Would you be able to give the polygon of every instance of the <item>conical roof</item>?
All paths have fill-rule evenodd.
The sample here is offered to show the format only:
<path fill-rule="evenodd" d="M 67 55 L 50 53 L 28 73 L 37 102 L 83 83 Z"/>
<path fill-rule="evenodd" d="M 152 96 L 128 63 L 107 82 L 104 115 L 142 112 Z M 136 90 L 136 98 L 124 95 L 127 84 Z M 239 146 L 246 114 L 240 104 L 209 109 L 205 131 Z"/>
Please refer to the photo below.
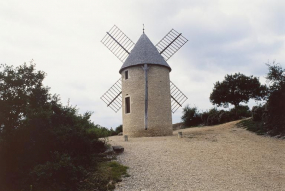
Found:
<path fill-rule="evenodd" d="M 147 64 L 151 64 L 164 66 L 168 68 L 171 72 L 171 68 L 160 54 L 156 48 L 146 35 L 143 33 L 131 51 L 128 57 L 124 63 L 119 71 L 119 73 L 121 73 L 123 69 L 134 66 L 138 65 Z"/>

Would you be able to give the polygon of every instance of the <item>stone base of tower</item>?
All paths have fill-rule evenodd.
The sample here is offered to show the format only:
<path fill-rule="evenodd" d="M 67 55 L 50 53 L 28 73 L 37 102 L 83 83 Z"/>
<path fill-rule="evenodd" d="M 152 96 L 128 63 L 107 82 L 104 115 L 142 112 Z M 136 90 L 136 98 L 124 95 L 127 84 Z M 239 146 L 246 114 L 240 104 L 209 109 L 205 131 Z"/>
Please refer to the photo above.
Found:
<path fill-rule="evenodd" d="M 167 136 L 172 135 L 172 121 L 171 102 L 170 87 L 169 70 L 168 68 L 155 65 L 150 65 L 148 72 L 148 107 L 147 111 L 148 115 L 148 128 L 149 129 L 145 130 L 145 109 L 146 105 L 145 86 L 145 77 L 144 70 L 139 66 L 135 66 L 127 68 L 128 73 L 128 77 L 126 77 L 125 69 L 122 72 L 122 107 L 123 129 L 123 134 L 132 137 L 144 137 L 163 136 Z"/>
<path fill-rule="evenodd" d="M 123 127 L 123 133 L 124 135 L 128 135 L 130 137 L 147 137 L 164 136 L 169 136 L 173 135 L 173 132 L 172 125 L 170 126 L 161 126 L 151 127 L 146 130 L 145 131 L 144 126 L 141 126 L 141 128 L 132 127 L 126 128 Z"/>

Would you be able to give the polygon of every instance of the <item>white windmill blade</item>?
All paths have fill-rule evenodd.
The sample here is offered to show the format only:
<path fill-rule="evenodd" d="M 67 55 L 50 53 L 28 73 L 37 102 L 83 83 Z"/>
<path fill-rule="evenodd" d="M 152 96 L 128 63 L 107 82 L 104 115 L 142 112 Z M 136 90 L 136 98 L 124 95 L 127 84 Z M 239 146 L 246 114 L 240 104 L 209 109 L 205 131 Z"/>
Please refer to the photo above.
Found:
<path fill-rule="evenodd" d="M 135 44 L 115 25 L 109 30 L 111 31 L 107 32 L 103 39 L 100 41 L 120 60 L 120 61 L 124 62 L 130 53 Z"/>
<path fill-rule="evenodd" d="M 170 86 L 171 102 L 171 107 L 172 113 L 176 113 L 174 112 L 180 107 L 182 107 L 182 104 L 188 99 L 176 85 L 174 85 L 174 83 L 170 81 Z"/>
<path fill-rule="evenodd" d="M 173 29 L 155 45 L 161 55 L 163 56 L 166 61 L 178 51 L 188 40 L 183 36 L 182 37 L 182 33 L 179 33 L 175 30 Z"/>
<path fill-rule="evenodd" d="M 109 107 L 114 111 L 117 113 L 120 109 L 122 106 L 122 86 L 121 77 L 119 80 L 114 83 L 114 85 L 109 88 L 101 97 L 102 100 L 106 103 L 107 107 Z"/>

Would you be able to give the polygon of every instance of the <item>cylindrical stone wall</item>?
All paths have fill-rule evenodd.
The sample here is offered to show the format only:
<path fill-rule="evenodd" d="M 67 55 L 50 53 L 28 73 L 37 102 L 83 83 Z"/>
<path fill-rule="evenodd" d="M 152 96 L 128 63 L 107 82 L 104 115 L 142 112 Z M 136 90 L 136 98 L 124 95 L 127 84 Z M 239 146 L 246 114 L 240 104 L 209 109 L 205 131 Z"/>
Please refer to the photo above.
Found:
<path fill-rule="evenodd" d="M 144 71 L 140 65 L 129 67 L 121 72 L 122 76 L 122 99 L 123 103 L 122 107 L 123 127 L 123 134 L 132 137 L 155 136 L 161 136 L 172 135 L 172 120 L 171 105 L 170 88 L 169 69 L 165 67 L 156 65 L 149 65 L 148 76 L 148 128 L 146 131 L 144 128 L 145 106 L 145 82 Z M 126 107 L 125 98 L 130 96 L 130 113 L 126 113 Z M 128 79 L 125 79 L 125 73 L 126 69 L 128 71 Z"/>

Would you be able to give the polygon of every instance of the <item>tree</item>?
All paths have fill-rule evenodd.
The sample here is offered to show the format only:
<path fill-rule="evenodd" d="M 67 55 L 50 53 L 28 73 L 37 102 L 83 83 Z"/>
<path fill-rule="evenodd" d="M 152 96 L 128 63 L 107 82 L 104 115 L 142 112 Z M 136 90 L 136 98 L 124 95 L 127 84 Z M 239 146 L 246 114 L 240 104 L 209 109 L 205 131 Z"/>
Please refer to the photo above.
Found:
<path fill-rule="evenodd" d="M 233 75 L 226 75 L 224 81 L 220 82 L 219 81 L 214 84 L 214 87 L 212 92 L 210 95 L 210 100 L 213 104 L 217 104 L 218 106 L 222 106 L 227 107 L 229 103 L 235 105 L 233 106 L 238 107 L 241 102 L 245 102 L 246 103 L 251 99 L 262 100 L 266 93 L 266 86 L 260 84 L 259 79 L 255 77 L 251 76 L 245 76 L 244 74 L 236 73 Z"/>
<path fill-rule="evenodd" d="M 0 133 L 5 134 L 13 133 L 12 131 L 20 127 L 23 123 L 23 119 L 27 118 L 27 116 L 33 110 L 42 108 L 47 107 L 47 101 L 51 98 L 49 93 L 48 95 L 49 88 L 43 86 L 42 82 L 46 74 L 42 71 L 34 72 L 35 65 L 31 63 L 30 67 L 25 64 L 20 66 L 15 69 L 11 66 L 5 64 L 1 64 L 0 66 L 3 70 L 0 74 L 0 117 Z"/>
<path fill-rule="evenodd" d="M 183 123 L 185 127 L 195 126 L 201 124 L 202 122 L 201 115 L 196 107 L 192 107 L 192 108 L 188 105 L 186 105 L 183 109 L 183 114 L 181 118 Z"/>
<path fill-rule="evenodd" d="M 115 130 L 116 134 L 118 134 L 122 132 L 123 132 L 123 125 L 122 124 L 118 126 L 118 128 L 117 126 Z"/>
<path fill-rule="evenodd" d="M 285 97 L 285 69 L 282 69 L 281 65 L 274 62 L 271 64 L 267 64 L 269 71 L 266 78 L 269 82 L 270 83 L 269 90 L 269 94 L 267 102 L 267 106 L 268 118 L 266 122 L 267 129 L 272 130 L 273 130 L 272 134 L 281 132 L 285 133 L 285 101 L 284 103 Z"/>
<path fill-rule="evenodd" d="M 91 113 L 87 112 L 82 115 L 78 115 L 78 109 L 71 106 L 63 106 L 59 101 L 59 96 L 49 94 L 49 87 L 44 87 L 42 83 L 46 74 L 44 72 L 35 70 L 35 64 L 28 65 L 24 64 L 15 68 L 2 63 L 0 66 L 0 169 L 0 190 L 30 190 L 28 185 L 33 184 L 34 190 L 77 190 L 80 181 L 87 176 L 87 170 L 92 165 L 101 161 L 99 153 L 105 151 L 105 142 L 99 140 L 100 135 L 106 134 L 106 129 L 93 124 L 90 120 Z"/>
<path fill-rule="evenodd" d="M 269 71 L 266 77 L 267 80 L 271 83 L 270 85 L 269 92 L 274 92 L 274 91 L 282 89 L 282 88 L 285 83 L 285 69 L 281 69 L 283 68 L 278 64 L 274 62 L 271 64 L 266 64 L 268 67 Z"/>

